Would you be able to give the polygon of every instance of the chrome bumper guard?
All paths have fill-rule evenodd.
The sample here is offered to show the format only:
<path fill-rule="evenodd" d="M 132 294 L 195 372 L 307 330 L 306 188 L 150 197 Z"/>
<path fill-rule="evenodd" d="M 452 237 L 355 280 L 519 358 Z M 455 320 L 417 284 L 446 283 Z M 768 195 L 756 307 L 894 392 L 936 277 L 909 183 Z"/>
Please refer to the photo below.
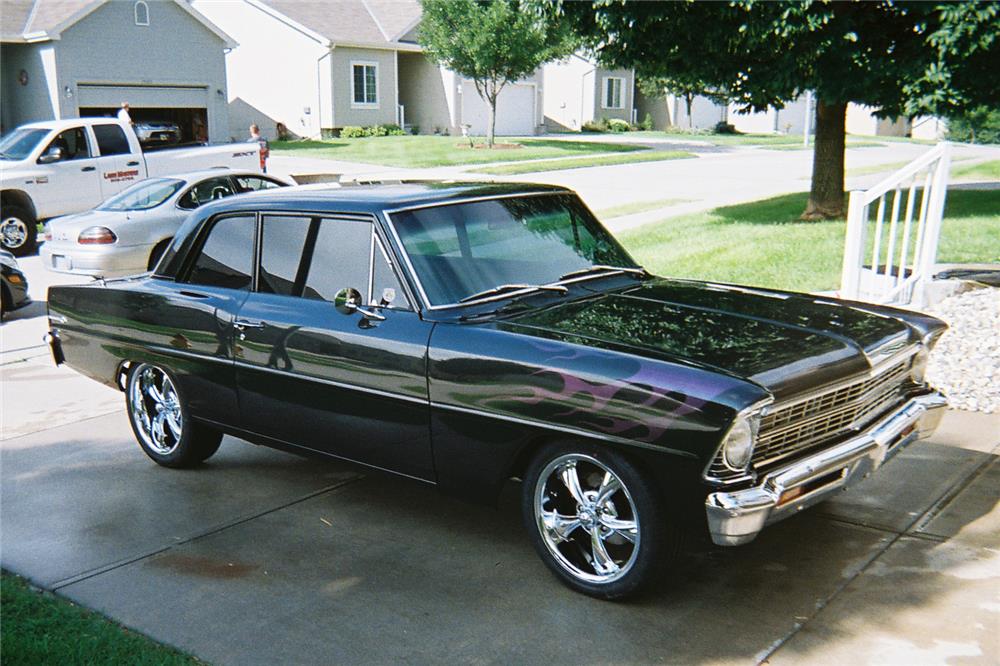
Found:
<path fill-rule="evenodd" d="M 901 449 L 914 441 L 930 436 L 937 427 L 947 405 L 946 397 L 936 392 L 911 398 L 897 409 L 852 438 L 807 458 L 769 472 L 758 485 L 744 490 L 711 493 L 705 501 L 710 534 L 717 545 L 739 545 L 751 542 L 765 526 L 789 516 L 824 499 L 837 490 L 846 488 L 865 478 Z"/>

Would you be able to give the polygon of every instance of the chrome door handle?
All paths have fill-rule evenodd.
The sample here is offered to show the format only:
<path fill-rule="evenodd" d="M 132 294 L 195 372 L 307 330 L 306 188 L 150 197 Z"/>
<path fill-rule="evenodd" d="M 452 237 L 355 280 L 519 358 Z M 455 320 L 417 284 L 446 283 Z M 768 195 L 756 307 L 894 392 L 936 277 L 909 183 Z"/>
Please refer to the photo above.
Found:
<path fill-rule="evenodd" d="M 92 166 L 86 166 L 81 168 L 82 173 L 83 172 L 91 172 L 96 171 L 96 167 Z"/>
<path fill-rule="evenodd" d="M 241 330 L 250 329 L 260 329 L 265 328 L 266 324 L 264 321 L 243 319 L 237 318 L 234 322 L 234 327 Z"/>
<path fill-rule="evenodd" d="M 128 163 L 127 161 L 127 166 L 138 166 L 140 162 L 136 161 L 129 161 Z"/>

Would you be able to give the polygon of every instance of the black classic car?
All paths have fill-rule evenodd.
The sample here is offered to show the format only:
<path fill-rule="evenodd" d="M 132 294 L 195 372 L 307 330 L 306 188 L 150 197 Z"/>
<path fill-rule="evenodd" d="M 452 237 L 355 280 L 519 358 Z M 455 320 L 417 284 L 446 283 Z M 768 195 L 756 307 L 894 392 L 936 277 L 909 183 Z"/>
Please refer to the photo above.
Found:
<path fill-rule="evenodd" d="M 868 475 L 902 447 L 933 432 L 947 402 L 923 381 L 927 354 L 946 326 L 926 315 L 818 296 L 653 276 L 644 271 L 569 190 L 535 185 L 414 182 L 321 189 L 289 188 L 212 203 L 193 214 L 151 274 L 79 286 L 53 287 L 48 298 L 53 358 L 103 383 L 123 389 L 134 433 L 146 455 L 167 468 L 198 464 L 216 452 L 223 432 L 278 449 L 345 459 L 436 485 L 443 491 L 492 502 L 509 479 L 520 479 L 526 528 L 544 562 L 571 588 L 602 598 L 621 598 L 666 567 L 682 532 L 698 525 L 722 546 L 749 543 L 761 529 Z"/>

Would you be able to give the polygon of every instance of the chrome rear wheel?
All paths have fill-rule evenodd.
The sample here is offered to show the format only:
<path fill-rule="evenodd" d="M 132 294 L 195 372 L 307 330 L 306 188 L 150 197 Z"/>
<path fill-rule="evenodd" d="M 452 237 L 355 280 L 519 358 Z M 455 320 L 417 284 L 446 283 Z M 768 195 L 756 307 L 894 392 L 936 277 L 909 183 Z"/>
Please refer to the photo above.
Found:
<path fill-rule="evenodd" d="M 133 423 L 142 443 L 155 453 L 161 455 L 168 455 L 174 452 L 180 444 L 183 433 L 184 420 L 177 391 L 170 377 L 160 368 L 150 365 L 143 365 L 135 370 L 136 378 L 129 385 L 129 406 Z"/>

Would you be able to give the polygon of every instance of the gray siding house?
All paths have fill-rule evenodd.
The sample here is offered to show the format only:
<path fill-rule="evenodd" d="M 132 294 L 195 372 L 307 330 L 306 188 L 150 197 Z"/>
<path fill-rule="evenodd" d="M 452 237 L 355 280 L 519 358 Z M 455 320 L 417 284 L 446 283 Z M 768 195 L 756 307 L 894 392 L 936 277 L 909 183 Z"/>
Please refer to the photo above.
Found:
<path fill-rule="evenodd" d="M 421 9 L 417 0 L 194 0 L 193 6 L 235 38 L 241 45 L 227 56 L 232 132 L 244 132 L 247 125 L 255 121 L 269 138 L 278 134 L 279 125 L 292 136 L 305 137 L 329 136 L 346 126 L 397 124 L 422 133 L 460 134 L 464 125 L 473 134 L 484 134 L 488 109 L 468 81 L 426 59 L 417 40 Z M 537 134 L 542 124 L 541 73 L 507 86 L 498 99 L 497 133 L 511 135 Z"/>
<path fill-rule="evenodd" d="M 132 120 L 169 120 L 179 124 L 186 140 L 226 141 L 230 138 L 224 52 L 237 44 L 184 0 L 0 0 L 0 120 L 5 131 L 26 122 L 83 116 L 114 115 L 123 101 L 130 103 Z"/>

